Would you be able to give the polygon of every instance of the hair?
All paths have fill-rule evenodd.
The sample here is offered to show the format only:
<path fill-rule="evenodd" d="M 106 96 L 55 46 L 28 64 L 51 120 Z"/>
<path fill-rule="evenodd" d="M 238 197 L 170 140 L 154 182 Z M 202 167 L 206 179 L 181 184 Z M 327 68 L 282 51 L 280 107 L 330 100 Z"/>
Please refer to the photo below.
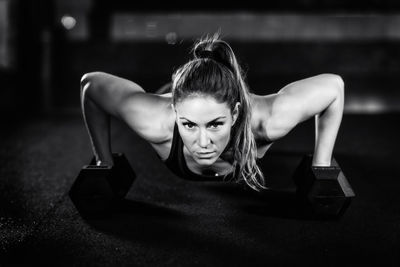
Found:
<path fill-rule="evenodd" d="M 238 117 L 232 128 L 230 140 L 228 144 L 229 149 L 233 150 L 233 161 L 232 168 L 233 178 L 235 182 L 241 182 L 244 180 L 248 186 L 257 191 L 261 189 L 266 189 L 265 184 L 264 176 L 257 164 L 257 150 L 254 136 L 251 129 L 251 120 L 250 93 L 244 78 L 244 74 L 240 66 L 232 49 L 228 43 L 220 39 L 218 32 L 212 36 L 207 36 L 202 38 L 196 42 L 192 49 L 193 59 L 177 69 L 172 76 L 172 97 L 174 105 L 188 97 L 193 96 L 210 96 L 220 103 L 226 103 L 232 112 L 233 112 L 237 102 L 240 102 Z"/>

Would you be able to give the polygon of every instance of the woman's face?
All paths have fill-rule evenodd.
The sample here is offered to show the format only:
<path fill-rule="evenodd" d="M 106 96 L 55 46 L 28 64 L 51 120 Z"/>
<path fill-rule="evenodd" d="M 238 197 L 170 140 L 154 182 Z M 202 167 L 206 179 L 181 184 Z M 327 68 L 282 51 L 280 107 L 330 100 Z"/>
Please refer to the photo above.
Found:
<path fill-rule="evenodd" d="M 230 140 L 231 128 L 237 119 L 239 102 L 232 113 L 226 103 L 218 103 L 213 97 L 207 96 L 190 96 L 179 102 L 174 106 L 176 114 L 177 125 L 182 139 L 185 146 L 197 163 L 201 165 L 211 165 L 217 160 L 224 150 Z"/>

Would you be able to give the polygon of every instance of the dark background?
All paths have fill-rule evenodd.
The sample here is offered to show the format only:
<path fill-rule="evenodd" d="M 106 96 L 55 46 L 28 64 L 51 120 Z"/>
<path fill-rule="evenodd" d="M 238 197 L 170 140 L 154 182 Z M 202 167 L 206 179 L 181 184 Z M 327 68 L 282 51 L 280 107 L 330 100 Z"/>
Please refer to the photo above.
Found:
<path fill-rule="evenodd" d="M 1 11 L 3 16 L 1 30 L 2 62 L 0 69 L 0 79 L 2 86 L 0 94 L 0 109 L 8 114 L 7 118 L 13 115 L 18 117 L 37 114 L 53 114 L 57 112 L 79 112 L 79 79 L 85 72 L 101 70 L 133 80 L 152 93 L 169 80 L 172 71 L 189 59 L 189 51 L 194 41 L 207 33 L 220 29 L 223 37 L 231 44 L 239 60 L 247 71 L 248 83 L 254 92 L 264 94 L 275 92 L 288 83 L 298 79 L 326 72 L 340 74 L 346 82 L 347 95 L 345 112 L 366 112 L 397 111 L 399 98 L 397 75 L 400 69 L 399 56 L 400 24 L 398 15 L 400 4 L 396 1 L 304 1 L 278 2 L 248 1 L 244 4 L 215 1 L 186 1 L 182 3 L 146 1 L 121 1 L 88 0 L 78 1 L 47 0 L 35 1 L 2 0 Z M 268 22 L 256 29 L 252 28 L 236 30 L 245 21 L 236 15 L 243 13 L 262 24 L 264 18 L 270 18 Z M 115 35 L 125 23 L 113 23 L 121 14 L 132 17 L 141 16 L 141 25 L 125 24 L 125 34 Z M 207 24 L 190 25 L 192 14 L 202 14 L 208 16 Z M 169 14 L 180 14 L 186 16 L 184 23 L 172 23 Z M 63 17 L 73 18 L 76 24 L 70 29 L 62 23 Z M 129 35 L 130 26 L 140 31 L 137 35 Z M 222 14 L 228 22 L 231 16 L 232 22 L 219 25 Z M 289 15 L 296 17 L 289 22 L 281 16 Z M 270 25 L 280 30 L 267 32 Z M 167 42 L 167 33 L 172 33 L 172 41 Z M 155 14 L 159 16 L 158 22 L 150 17 Z M 259 29 L 267 31 L 263 35 Z"/>

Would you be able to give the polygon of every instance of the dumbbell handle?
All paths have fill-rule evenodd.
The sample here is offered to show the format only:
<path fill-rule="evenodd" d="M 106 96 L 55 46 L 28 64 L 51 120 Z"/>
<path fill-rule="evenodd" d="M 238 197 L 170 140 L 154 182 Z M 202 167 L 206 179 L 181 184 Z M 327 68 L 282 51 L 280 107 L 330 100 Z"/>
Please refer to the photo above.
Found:
<path fill-rule="evenodd" d="M 119 153 L 116 152 L 112 153 L 112 158 L 110 160 L 111 162 L 103 160 L 104 161 L 98 160 L 97 161 L 95 156 L 91 159 L 90 165 L 101 166 L 108 166 L 112 167 L 116 164 L 115 159 L 122 156 L 122 153 Z"/>
<path fill-rule="evenodd" d="M 98 166 L 111 166 L 111 168 L 114 164 L 112 161 L 110 164 L 110 162 L 98 160 L 99 161 L 96 161 L 95 165 Z"/>

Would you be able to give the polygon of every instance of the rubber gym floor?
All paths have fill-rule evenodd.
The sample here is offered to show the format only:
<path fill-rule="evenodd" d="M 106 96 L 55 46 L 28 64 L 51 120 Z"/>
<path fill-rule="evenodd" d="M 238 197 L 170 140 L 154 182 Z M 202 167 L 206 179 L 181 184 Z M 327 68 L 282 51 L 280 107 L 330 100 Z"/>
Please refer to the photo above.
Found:
<path fill-rule="evenodd" d="M 342 217 L 334 220 L 321 220 L 304 215 L 296 209 L 293 183 L 291 175 L 304 154 L 312 151 L 314 131 L 312 121 L 306 121 L 276 143 L 260 162 L 270 186 L 277 190 L 260 198 L 246 193 L 235 185 L 217 182 L 191 182 L 173 175 L 158 159 L 151 147 L 118 121 L 112 120 L 112 137 L 113 149 L 126 155 L 138 177 L 120 208 L 108 219 L 83 221 L 68 196 L 68 191 L 82 167 L 90 161 L 92 155 L 87 134 L 80 114 L 35 117 L 10 123 L 1 129 L 0 148 L 0 209 L 0 265 L 98 266 L 389 266 L 400 266 L 400 148 L 398 128 L 400 117 L 397 113 L 371 115 L 345 114 L 336 143 L 334 155 L 357 195 Z"/>

